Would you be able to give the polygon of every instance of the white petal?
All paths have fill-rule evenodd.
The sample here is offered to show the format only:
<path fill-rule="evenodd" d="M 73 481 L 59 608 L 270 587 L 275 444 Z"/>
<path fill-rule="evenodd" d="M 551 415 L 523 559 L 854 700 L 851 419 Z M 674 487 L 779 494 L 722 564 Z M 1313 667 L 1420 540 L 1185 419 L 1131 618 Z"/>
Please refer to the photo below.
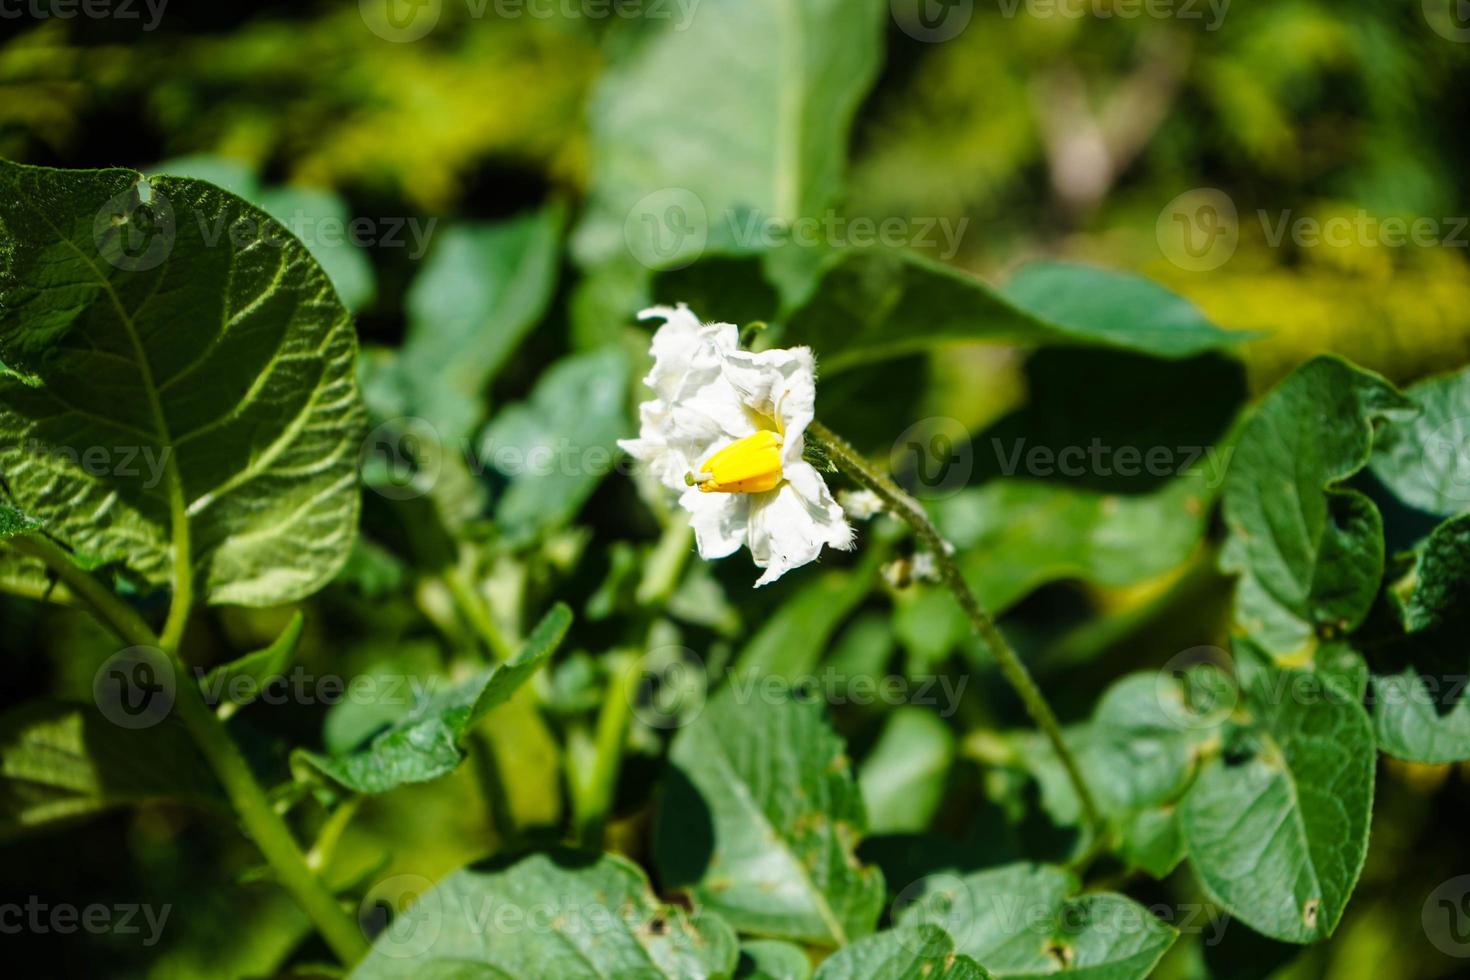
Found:
<path fill-rule="evenodd" d="M 695 533 L 697 546 L 701 557 L 706 559 L 727 557 L 747 541 L 751 506 L 751 496 L 743 494 L 705 493 L 695 488 L 688 488 L 680 495 L 680 505 L 691 514 L 690 523 Z"/>
<path fill-rule="evenodd" d="M 758 587 L 774 581 L 787 571 L 815 560 L 824 546 L 845 550 L 853 546 L 853 532 L 820 476 L 808 463 L 798 462 L 786 470 L 786 481 L 774 492 L 754 496 L 749 523 L 749 547 L 756 565 L 766 570 L 756 583 Z"/>
<path fill-rule="evenodd" d="M 783 463 L 788 465 L 801 460 L 804 447 L 804 432 L 814 415 L 815 393 L 815 363 L 810 349 L 805 346 L 786 349 L 774 349 L 756 353 L 733 351 L 725 356 L 725 377 L 738 392 L 745 405 L 776 423 L 784 435 Z"/>

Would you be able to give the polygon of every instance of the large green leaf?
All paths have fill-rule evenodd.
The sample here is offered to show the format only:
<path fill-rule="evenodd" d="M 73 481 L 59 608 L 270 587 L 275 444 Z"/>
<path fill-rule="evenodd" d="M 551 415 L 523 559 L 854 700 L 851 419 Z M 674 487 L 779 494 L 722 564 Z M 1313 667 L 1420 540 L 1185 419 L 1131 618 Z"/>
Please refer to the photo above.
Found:
<path fill-rule="evenodd" d="M 802 217 L 820 218 L 840 195 L 851 119 L 880 65 L 886 5 L 879 0 L 704 0 L 685 24 L 646 19 L 619 37 L 590 109 L 594 166 L 589 203 L 574 244 L 582 265 L 596 266 L 631 255 L 647 265 L 683 265 L 706 250 L 759 251 L 767 236 L 747 230 L 765 221 L 789 222 Z M 748 54 L 758 49 L 769 56 L 752 60 Z"/>
<path fill-rule="evenodd" d="M 615 347 L 565 357 L 542 375 L 528 401 L 506 407 L 485 429 L 480 442 L 480 458 L 508 478 L 509 483 L 495 504 L 494 517 L 502 533 L 517 543 L 570 522 L 601 481 L 612 471 L 619 456 L 616 441 L 630 432 L 624 404 L 629 372 L 628 359 Z"/>
<path fill-rule="evenodd" d="M 853 251 L 827 270 L 811 300 L 793 315 L 781 342 L 811 345 L 821 356 L 822 370 L 830 374 L 863 364 L 955 343 L 983 341 L 1039 346 L 1056 345 L 1125 349 L 1163 357 L 1180 358 L 1232 346 L 1244 337 L 1215 327 L 1187 301 L 1150 282 L 1131 275 L 1080 266 L 1048 265 L 1020 274 L 1005 290 L 998 290 L 977 277 L 905 252 Z"/>
<path fill-rule="evenodd" d="M 263 605 L 303 598 L 329 581 L 350 551 L 358 513 L 357 464 L 363 416 L 354 376 L 356 341 L 351 322 L 326 277 L 300 244 L 261 211 L 210 185 L 191 179 L 160 177 L 148 182 L 132 170 L 61 171 L 0 164 L 0 356 L 38 384 L 0 377 L 0 468 L 18 505 L 69 546 L 159 586 L 186 568 L 201 594 L 212 602 Z"/>
<path fill-rule="evenodd" d="M 1384 427 L 1375 441 L 1371 464 L 1374 474 L 1403 501 L 1426 512 L 1448 516 L 1470 509 L 1470 466 L 1463 452 L 1470 434 L 1470 367 L 1453 373 L 1426 379 L 1409 387 L 1405 393 L 1419 410 L 1418 414 Z"/>
<path fill-rule="evenodd" d="M 988 980 L 992 975 L 967 955 L 956 952 L 954 941 L 940 928 L 931 924 L 889 930 L 861 940 L 835 953 L 822 963 L 813 980 Z"/>
<path fill-rule="evenodd" d="M 906 706 L 890 712 L 878 741 L 860 766 L 858 782 L 869 820 L 869 829 L 874 833 L 914 832 L 924 830 L 942 801 L 955 751 L 955 738 L 950 728 L 934 711 L 926 707 Z"/>
<path fill-rule="evenodd" d="M 673 741 L 656 831 L 655 854 L 666 885 L 689 890 L 700 903 L 723 917 L 741 932 L 837 947 L 872 931 L 884 902 L 882 874 L 858 863 L 854 851 L 866 827 L 862 801 L 849 769 L 841 739 L 825 724 L 822 703 L 798 695 L 774 678 L 734 679 Z"/>
<path fill-rule="evenodd" d="M 350 975 L 356 980 L 386 980 L 390 978 L 482 980 L 520 980 L 532 977 L 583 980 L 622 977 L 652 980 L 719 980 L 733 976 L 739 951 L 735 935 L 718 918 L 659 903 L 639 867 L 621 857 L 557 850 L 506 860 L 494 860 L 458 870 L 421 895 L 376 940 L 372 950 Z"/>
<path fill-rule="evenodd" d="M 1192 700 L 1192 681 L 1153 673 L 1134 673 L 1119 680 L 1102 696 L 1090 721 L 1068 728 L 1063 735 L 1086 778 L 1099 810 L 1113 823 L 1120 838 L 1120 856 L 1158 878 L 1166 876 L 1183 857 L 1174 817 L 1174 804 L 1183 796 L 1195 771 L 1195 758 L 1202 743 L 1217 735 L 1219 717 Z M 1019 760 L 1034 774 L 1041 790 L 1043 806 L 1057 823 L 1071 827 L 1081 821 L 1081 809 L 1071 781 L 1046 738 L 1029 731 L 1015 739 Z"/>
<path fill-rule="evenodd" d="M 1236 662 L 1251 723 L 1227 734 L 1221 755 L 1206 763 L 1180 807 L 1181 826 L 1190 862 L 1206 891 L 1230 913 L 1262 934 L 1287 942 L 1310 943 L 1332 934 L 1359 876 L 1366 855 L 1373 796 L 1376 756 L 1372 725 L 1355 692 L 1345 690 L 1331 674 L 1277 668 L 1247 643 L 1236 643 Z"/>
<path fill-rule="evenodd" d="M 544 315 L 556 283 L 564 207 L 554 206 L 496 224 L 462 225 L 444 229 L 407 297 L 408 331 L 399 355 L 397 377 L 404 390 L 400 414 L 423 417 L 434 425 L 442 442 L 456 451 L 486 415 L 486 390 L 520 342 Z"/>
<path fill-rule="evenodd" d="M 738 980 L 810 980 L 812 973 L 811 963 L 806 953 L 800 946 L 778 940 L 755 940 L 741 944 L 739 964 L 735 975 Z"/>
<path fill-rule="evenodd" d="M 1177 937 L 1177 932 L 1130 899 L 1114 893 L 1077 894 L 1081 884 L 1073 874 L 1056 867 L 1019 864 L 988 870 L 958 878 L 945 875 L 931 879 L 932 888 L 904 907 L 897 917 L 897 925 L 941 924 L 954 939 L 957 950 L 977 961 L 996 978 L 1032 978 L 1055 974 L 1103 980 L 1143 980 Z"/>
<path fill-rule="evenodd" d="M 1393 600 L 1386 636 L 1365 627 L 1362 643 L 1368 657 L 1371 696 L 1368 700 L 1380 749 L 1397 758 L 1434 765 L 1470 759 L 1470 702 L 1464 695 L 1468 659 L 1463 640 L 1470 607 L 1470 516 L 1460 516 L 1441 523 L 1416 550 L 1412 568 L 1398 591 L 1385 593 Z"/>
<path fill-rule="evenodd" d="M 559 604 L 543 618 L 514 657 L 459 684 L 436 690 L 395 723 L 349 753 L 328 756 L 300 750 L 295 757 L 346 787 L 360 793 L 383 793 L 405 784 L 425 782 L 452 772 L 464 758 L 461 744 L 473 726 L 497 705 L 503 703 L 549 659 L 571 623 L 570 609 Z"/>
<path fill-rule="evenodd" d="M 1278 656 L 1302 649 L 1317 633 L 1342 633 L 1359 626 L 1370 609 L 1384 571 L 1383 522 L 1375 505 L 1363 494 L 1340 485 L 1368 464 L 1376 421 L 1405 416 L 1413 410 L 1409 402 L 1383 379 L 1338 359 L 1322 357 L 1305 364 L 1277 387 L 1255 410 L 1240 437 L 1225 489 L 1223 511 L 1230 536 L 1220 558 L 1223 569 L 1240 574 L 1235 615 L 1248 635 Z"/>
<path fill-rule="evenodd" d="M 148 727 L 128 728 L 112 723 L 93 706 L 44 701 L 25 704 L 0 715 L 0 836 L 7 836 L 56 821 L 79 818 L 116 807 L 161 800 L 223 803 L 219 787 L 183 726 L 170 718 Z"/>

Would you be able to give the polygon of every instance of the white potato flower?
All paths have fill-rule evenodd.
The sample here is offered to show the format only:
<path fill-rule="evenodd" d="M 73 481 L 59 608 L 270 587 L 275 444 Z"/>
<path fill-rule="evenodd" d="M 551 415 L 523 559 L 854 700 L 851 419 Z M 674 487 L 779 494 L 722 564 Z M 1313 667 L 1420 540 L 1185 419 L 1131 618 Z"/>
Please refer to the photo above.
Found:
<path fill-rule="evenodd" d="M 853 546 L 853 532 L 818 471 L 803 459 L 805 429 L 814 417 L 815 365 L 810 348 L 773 349 L 756 353 L 738 349 L 738 327 L 727 323 L 702 324 L 685 304 L 642 310 L 639 319 L 660 318 L 664 321 L 652 338 L 653 368 L 644 380 L 655 396 L 640 406 L 640 438 L 618 442 L 623 449 L 645 464 L 660 483 L 679 493 L 679 503 L 689 514 L 701 557 L 726 557 L 745 543 L 756 565 L 765 570 L 755 585 L 773 582 L 788 570 L 816 560 L 823 546 L 846 550 Z"/>

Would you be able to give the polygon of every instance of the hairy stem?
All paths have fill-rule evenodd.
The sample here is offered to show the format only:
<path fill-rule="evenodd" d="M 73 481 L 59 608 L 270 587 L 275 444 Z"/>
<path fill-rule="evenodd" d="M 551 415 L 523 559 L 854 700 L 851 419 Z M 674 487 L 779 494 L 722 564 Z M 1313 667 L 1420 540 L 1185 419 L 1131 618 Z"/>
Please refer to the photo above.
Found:
<path fill-rule="evenodd" d="M 175 644 L 187 614 L 171 613 L 168 640 L 162 639 L 132 610 L 91 574 L 75 564 L 64 550 L 46 538 L 32 534 L 6 542 L 44 562 L 93 611 L 97 618 L 127 644 L 161 648 L 167 655 L 177 678 L 174 707 L 220 782 L 240 820 L 274 871 L 276 878 L 306 912 L 343 964 L 353 965 L 368 949 L 362 933 L 311 869 L 285 821 L 277 812 L 223 723 L 206 702 L 188 666 L 180 660 Z"/>
<path fill-rule="evenodd" d="M 909 525 L 920 540 L 932 553 L 941 577 L 998 663 L 1005 678 L 1021 698 L 1030 716 L 1046 737 L 1065 768 L 1096 842 L 1101 836 L 1102 824 L 1093 796 L 1070 749 L 1066 746 L 1056 716 L 1027 669 L 969 587 L 951 553 L 952 549 L 935 527 L 920 504 L 904 491 L 888 476 L 875 468 L 845 440 L 817 421 L 812 421 L 806 433 L 822 445 L 832 463 L 858 483 L 878 495 L 891 513 Z"/>

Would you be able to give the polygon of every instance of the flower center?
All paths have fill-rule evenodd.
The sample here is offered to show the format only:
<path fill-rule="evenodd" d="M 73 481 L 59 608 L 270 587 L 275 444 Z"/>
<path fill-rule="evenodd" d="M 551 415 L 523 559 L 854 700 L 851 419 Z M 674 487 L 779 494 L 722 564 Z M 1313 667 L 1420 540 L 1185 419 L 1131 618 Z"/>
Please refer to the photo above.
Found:
<path fill-rule="evenodd" d="M 685 476 L 689 485 L 698 485 L 701 492 L 756 493 L 772 490 L 780 484 L 782 477 L 782 464 L 781 451 L 784 440 L 781 434 L 775 431 L 763 430 L 738 440 L 711 455 L 701 467 L 702 472 Z"/>

